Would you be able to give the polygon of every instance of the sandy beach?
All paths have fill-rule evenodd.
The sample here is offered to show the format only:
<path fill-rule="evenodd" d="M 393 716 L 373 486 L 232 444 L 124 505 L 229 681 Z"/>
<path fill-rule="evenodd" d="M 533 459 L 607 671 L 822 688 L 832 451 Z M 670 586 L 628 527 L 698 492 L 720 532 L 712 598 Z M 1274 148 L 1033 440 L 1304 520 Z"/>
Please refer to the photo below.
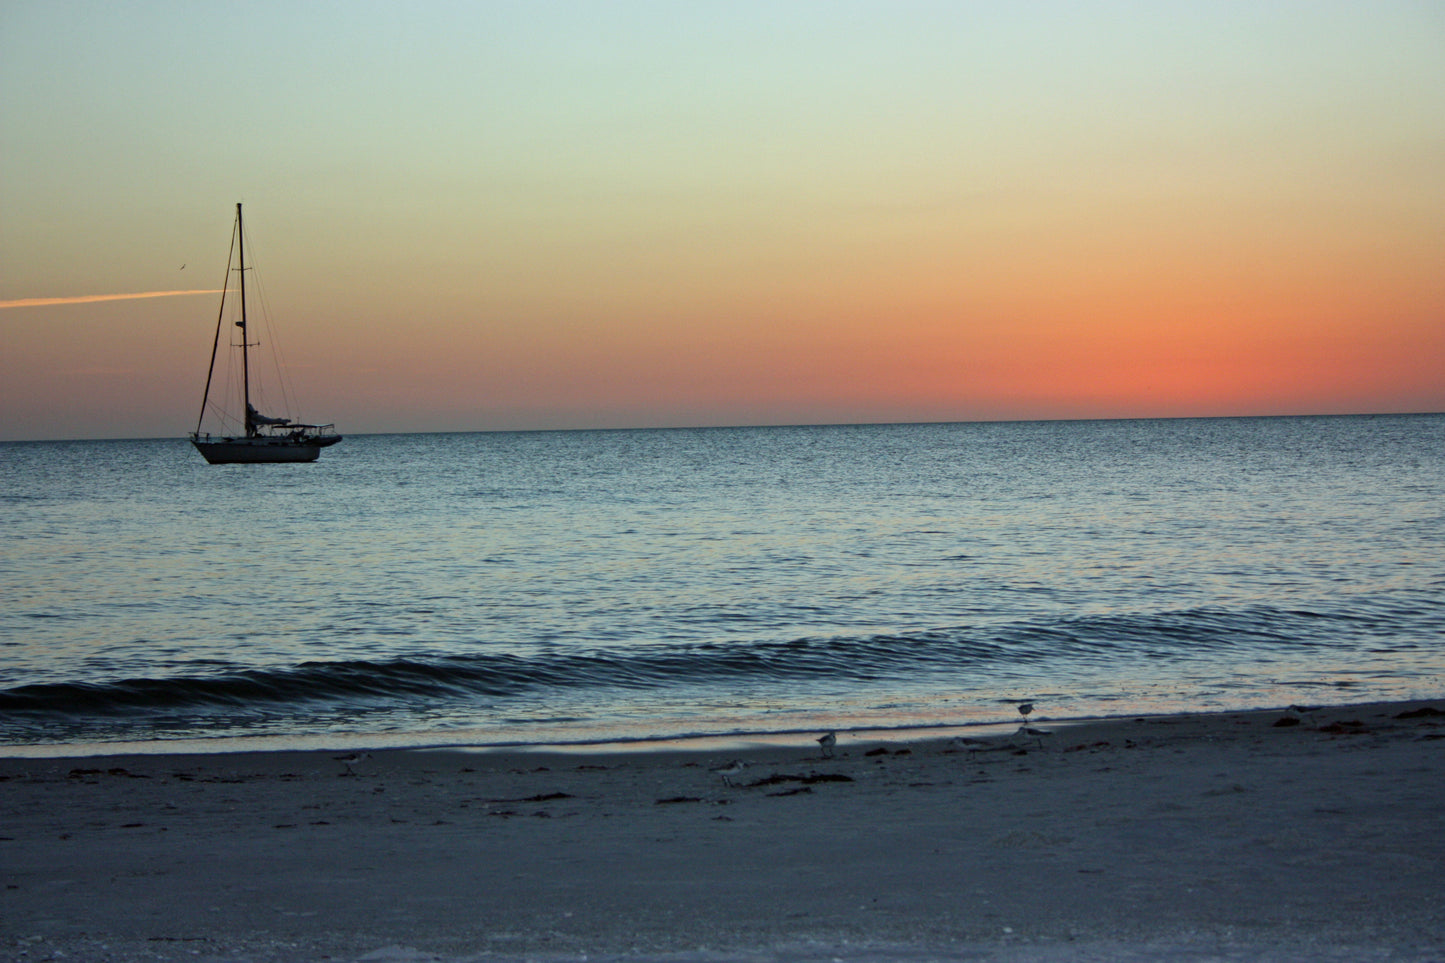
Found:
<path fill-rule="evenodd" d="M 602 960 L 1445 960 L 1445 703 L 1413 703 L 1117 720 L 1041 727 L 1049 736 L 880 741 L 842 731 L 830 759 L 812 742 L 743 751 L 565 752 L 382 751 L 349 765 L 332 752 L 0 759 L 0 958 L 15 960 Z M 726 780 L 713 770 L 737 759 L 747 765 Z"/>

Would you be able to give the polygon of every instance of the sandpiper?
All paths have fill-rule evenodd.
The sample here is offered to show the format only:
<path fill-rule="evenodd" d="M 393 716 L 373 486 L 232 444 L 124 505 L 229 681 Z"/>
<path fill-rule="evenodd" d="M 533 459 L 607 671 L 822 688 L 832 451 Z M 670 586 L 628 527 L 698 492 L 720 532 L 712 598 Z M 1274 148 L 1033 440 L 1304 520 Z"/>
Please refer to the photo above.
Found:
<path fill-rule="evenodd" d="M 746 769 L 746 763 L 740 760 L 734 760 L 725 766 L 710 770 L 720 775 L 725 786 L 733 787 L 732 777 L 740 775 Z"/>
<path fill-rule="evenodd" d="M 1035 741 L 1039 748 L 1043 748 L 1042 736 L 1052 734 L 1046 731 L 1029 727 L 1029 717 L 1034 708 L 1034 702 L 1025 702 L 1017 704 L 1017 708 L 1022 718 L 1021 724 L 1015 739 L 1025 743 L 1031 738 Z"/>
<path fill-rule="evenodd" d="M 824 757 L 831 757 L 833 749 L 837 740 L 835 731 L 829 731 L 815 741 L 820 744 Z"/>
<path fill-rule="evenodd" d="M 1042 737 L 1052 735 L 1051 731 L 1036 729 L 1023 724 L 1015 735 L 1015 740 L 1022 744 L 1027 744 L 1029 740 L 1033 740 L 1037 747 L 1041 749 L 1045 747 Z"/>
<path fill-rule="evenodd" d="M 371 754 L 364 752 L 353 752 L 340 756 L 334 757 L 336 761 L 342 762 L 346 768 L 343 775 L 356 775 L 355 766 L 369 759 Z"/>
<path fill-rule="evenodd" d="M 1292 714 L 1296 719 L 1307 722 L 1312 725 L 1317 725 L 1317 719 L 1314 714 L 1321 706 L 1308 706 L 1296 704 L 1291 704 L 1286 711 Z"/>

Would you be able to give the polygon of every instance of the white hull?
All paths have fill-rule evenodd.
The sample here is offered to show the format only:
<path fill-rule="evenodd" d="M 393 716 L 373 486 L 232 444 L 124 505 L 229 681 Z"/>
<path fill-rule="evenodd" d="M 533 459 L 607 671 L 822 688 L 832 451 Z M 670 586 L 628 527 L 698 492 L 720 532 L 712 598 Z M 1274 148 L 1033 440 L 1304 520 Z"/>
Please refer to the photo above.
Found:
<path fill-rule="evenodd" d="M 320 439 L 310 439 L 299 441 L 281 438 L 221 438 L 213 440 L 192 438 L 192 442 L 209 464 L 297 463 L 316 461 L 321 449 L 342 440 L 340 436 L 330 435 Z"/>

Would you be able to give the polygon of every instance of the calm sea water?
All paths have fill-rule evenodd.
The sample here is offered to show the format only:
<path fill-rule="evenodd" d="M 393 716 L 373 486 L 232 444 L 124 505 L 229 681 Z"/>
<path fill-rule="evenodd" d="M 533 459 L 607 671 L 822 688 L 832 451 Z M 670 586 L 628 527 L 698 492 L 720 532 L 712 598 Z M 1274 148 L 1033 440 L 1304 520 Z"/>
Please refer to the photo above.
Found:
<path fill-rule="evenodd" d="M 0 747 L 271 735 L 341 744 L 533 743 L 863 727 L 957 725 L 1017 719 L 1012 703 L 1031 698 L 1049 718 L 1445 696 L 1445 416 L 1401 416 L 353 436 L 309 466 L 207 466 L 184 440 L 2 444 L 0 461 Z"/>

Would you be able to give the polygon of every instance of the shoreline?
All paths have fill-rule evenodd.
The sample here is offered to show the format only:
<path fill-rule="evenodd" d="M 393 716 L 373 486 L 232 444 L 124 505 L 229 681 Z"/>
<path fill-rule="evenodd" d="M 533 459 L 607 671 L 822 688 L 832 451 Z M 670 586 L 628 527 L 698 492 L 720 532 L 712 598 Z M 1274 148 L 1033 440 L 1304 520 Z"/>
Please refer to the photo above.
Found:
<path fill-rule="evenodd" d="M 924 960 L 1284 959 L 1437 960 L 1445 957 L 1445 700 L 1325 706 L 1304 714 L 1262 710 L 1033 723 L 1053 734 L 1020 740 L 1013 726 L 927 738 L 840 736 L 830 759 L 808 735 L 788 745 L 658 747 L 605 752 L 573 747 L 378 749 L 351 763 L 334 750 L 0 757 L 0 956 L 16 959 L 277 961 L 442 959 Z M 715 770 L 737 759 L 746 764 L 725 780 Z"/>
<path fill-rule="evenodd" d="M 782 729 L 752 729 L 727 732 L 693 732 L 620 738 L 610 737 L 540 740 L 481 740 L 464 738 L 464 732 L 451 739 L 445 732 L 347 733 L 199 737 L 88 742 L 0 744 L 0 761 L 30 759 L 76 759 L 116 756 L 198 756 L 293 752 L 395 752 L 428 751 L 617 754 L 682 751 L 735 753 L 768 748 L 808 747 L 826 727 L 816 726 Z M 835 732 L 855 740 L 886 743 L 903 743 L 962 737 L 991 737 L 1013 733 L 1021 722 L 1020 718 L 978 721 L 909 723 L 836 727 Z M 1263 706 L 1055 717 L 1044 715 L 1030 716 L 1030 724 L 1064 729 L 1126 721 L 1288 712 L 1288 707 Z M 1312 708 L 1320 712 L 1345 711 L 1357 706 L 1425 705 L 1445 700 L 1441 697 L 1316 704 Z"/>
<path fill-rule="evenodd" d="M 393 735 L 340 734 L 336 736 L 234 736 L 198 739 L 0 745 L 0 761 L 27 759 L 78 759 L 118 756 L 212 756 L 288 752 L 494 752 L 622 755 L 677 751 L 704 752 L 742 752 L 755 749 L 807 747 L 821 731 L 820 727 L 779 730 L 752 730 L 724 733 L 687 733 L 672 735 L 541 741 L 512 741 L 436 740 L 436 733 Z M 997 735 L 1014 731 L 1019 723 L 991 722 L 858 727 L 835 730 L 863 741 L 911 742 L 958 736 Z M 1106 721 L 1114 717 L 1090 717 L 1074 719 L 1039 719 L 1041 723 L 1060 726 Z"/>

